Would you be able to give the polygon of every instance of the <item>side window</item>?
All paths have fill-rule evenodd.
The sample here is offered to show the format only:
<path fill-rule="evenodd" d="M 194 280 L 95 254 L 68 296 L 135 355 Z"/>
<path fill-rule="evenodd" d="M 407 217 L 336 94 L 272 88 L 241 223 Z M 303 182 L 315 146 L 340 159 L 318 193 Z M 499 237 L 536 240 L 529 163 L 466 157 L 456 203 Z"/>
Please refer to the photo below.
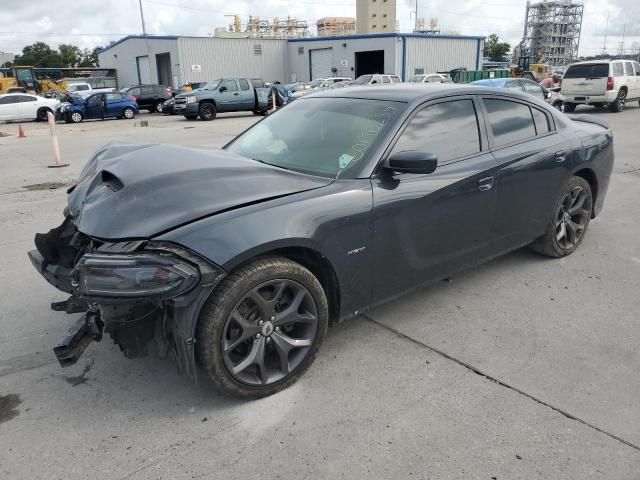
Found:
<path fill-rule="evenodd" d="M 122 100 L 122 95 L 118 93 L 107 93 L 106 96 L 107 101 L 118 101 Z"/>
<path fill-rule="evenodd" d="M 506 84 L 506 88 L 511 89 L 522 91 L 522 89 L 518 81 L 508 81 Z"/>
<path fill-rule="evenodd" d="M 545 113 L 535 108 L 531 108 L 535 124 L 537 135 L 543 135 L 551 131 L 549 119 Z"/>
<path fill-rule="evenodd" d="M 141 92 L 140 88 L 139 87 L 135 87 L 126 92 L 130 95 L 135 96 L 140 96 Z"/>
<path fill-rule="evenodd" d="M 533 82 L 532 82 L 527 81 L 523 82 L 525 92 L 535 96 L 543 100 L 545 99 L 544 91 L 540 85 L 536 84 Z"/>
<path fill-rule="evenodd" d="M 370 83 L 373 84 L 377 84 L 382 83 L 381 80 L 382 79 L 378 76 L 374 76 L 371 81 Z"/>
<path fill-rule="evenodd" d="M 239 81 L 240 89 L 243 90 L 249 90 L 249 84 L 247 80 L 245 79 L 240 79 Z"/>
<path fill-rule="evenodd" d="M 37 98 L 33 96 L 25 95 L 20 95 L 22 96 L 18 96 L 18 102 L 21 103 L 33 102 L 37 101 Z"/>
<path fill-rule="evenodd" d="M 624 63 L 625 67 L 625 74 L 628 76 L 634 76 L 634 70 L 632 65 L 631 62 L 626 62 Z"/>
<path fill-rule="evenodd" d="M 472 100 L 456 100 L 435 104 L 427 107 L 420 111 L 412 118 L 394 147 L 393 151 L 418 150 L 437 154 L 439 164 L 480 152 L 480 139 L 478 122 L 474 105 Z"/>
<path fill-rule="evenodd" d="M 17 96 L 7 96 L 5 97 L 0 97 L 0 105 L 13 104 L 18 103 L 18 100 Z"/>
<path fill-rule="evenodd" d="M 633 65 L 635 73 L 636 76 L 640 76 L 640 64 L 636 62 L 633 62 Z"/>
<path fill-rule="evenodd" d="M 150 96 L 154 95 L 154 92 L 153 87 L 148 86 L 144 86 L 142 87 L 141 88 L 141 94 L 145 96 Z"/>
<path fill-rule="evenodd" d="M 88 106 L 96 106 L 100 105 L 102 96 L 101 94 L 97 94 L 99 95 L 94 95 L 88 98 L 86 103 L 87 103 Z"/>
<path fill-rule="evenodd" d="M 251 79 L 251 82 L 254 88 L 261 88 L 265 86 L 264 83 L 265 82 L 261 79 Z"/>
<path fill-rule="evenodd" d="M 238 90 L 237 85 L 235 80 L 226 80 L 222 82 L 221 87 L 226 87 L 226 91 L 236 91 Z"/>
<path fill-rule="evenodd" d="M 391 83 L 391 81 L 389 77 L 385 76 L 383 77 L 382 78 L 382 83 L 389 84 L 387 83 Z"/>
<path fill-rule="evenodd" d="M 391 82 L 394 83 L 402 83 L 401 79 L 397 76 L 393 75 L 395 76 L 390 76 Z"/>
<path fill-rule="evenodd" d="M 532 116 L 530 109 L 527 105 L 506 100 L 488 99 L 483 99 L 488 113 L 488 120 L 493 132 L 495 146 L 500 146 L 528 139 L 536 136 L 536 132 Z"/>
<path fill-rule="evenodd" d="M 624 75 L 624 73 L 623 66 L 621 62 L 616 62 L 612 64 L 613 72 L 614 77 L 619 77 Z"/>

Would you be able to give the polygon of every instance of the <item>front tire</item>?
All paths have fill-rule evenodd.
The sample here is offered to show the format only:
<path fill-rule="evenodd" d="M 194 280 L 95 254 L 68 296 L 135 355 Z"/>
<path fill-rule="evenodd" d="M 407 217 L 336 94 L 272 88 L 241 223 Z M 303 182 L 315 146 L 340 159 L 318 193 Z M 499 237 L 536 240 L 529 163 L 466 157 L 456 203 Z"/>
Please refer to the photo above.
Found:
<path fill-rule="evenodd" d="M 82 113 L 78 112 L 67 113 L 67 123 L 81 123 L 83 119 Z"/>
<path fill-rule="evenodd" d="M 219 389 L 233 396 L 257 398 L 268 396 L 286 388 L 295 382 L 314 361 L 326 332 L 328 323 L 328 306 L 325 292 L 316 277 L 307 269 L 298 263 L 282 257 L 273 257 L 259 260 L 240 268 L 225 279 L 211 295 L 200 314 L 196 334 L 196 354 L 199 362 Z"/>
<path fill-rule="evenodd" d="M 217 111 L 215 105 L 211 103 L 202 103 L 199 107 L 198 113 L 200 118 L 205 121 L 209 121 L 213 120 L 216 116 Z"/>
<path fill-rule="evenodd" d="M 610 103 L 609 110 L 614 113 L 618 113 L 623 111 L 625 107 L 627 94 L 626 90 L 622 89 L 619 92 L 617 97 L 615 101 Z"/>
<path fill-rule="evenodd" d="M 164 109 L 163 104 L 165 102 L 160 101 L 156 103 L 155 108 L 155 112 L 162 114 Z"/>
<path fill-rule="evenodd" d="M 544 235 L 530 245 L 531 249 L 542 255 L 557 258 L 569 255 L 577 249 L 584 237 L 592 215 L 593 205 L 593 195 L 589 184 L 584 178 L 573 176 L 567 182 L 561 192 L 554 208 L 554 214 L 548 225 Z"/>

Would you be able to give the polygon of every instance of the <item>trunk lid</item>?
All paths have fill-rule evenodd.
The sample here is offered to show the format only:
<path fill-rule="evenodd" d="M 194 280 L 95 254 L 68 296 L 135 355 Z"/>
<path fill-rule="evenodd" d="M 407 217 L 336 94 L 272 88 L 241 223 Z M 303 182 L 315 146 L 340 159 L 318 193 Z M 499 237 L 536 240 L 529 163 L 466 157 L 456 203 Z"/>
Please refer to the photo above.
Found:
<path fill-rule="evenodd" d="M 562 81 L 561 92 L 562 94 L 591 96 L 596 95 L 604 95 L 607 90 L 607 79 L 609 76 L 609 63 L 595 63 L 593 64 L 575 64 L 569 67 L 565 73 Z"/>

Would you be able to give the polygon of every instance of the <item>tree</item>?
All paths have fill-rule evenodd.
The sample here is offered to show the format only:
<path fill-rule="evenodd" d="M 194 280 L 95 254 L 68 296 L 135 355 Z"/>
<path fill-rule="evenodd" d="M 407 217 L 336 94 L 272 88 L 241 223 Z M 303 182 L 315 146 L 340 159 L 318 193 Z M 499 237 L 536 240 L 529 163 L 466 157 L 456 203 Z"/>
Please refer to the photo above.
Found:
<path fill-rule="evenodd" d="M 58 67 L 62 65 L 62 58 L 58 51 L 51 49 L 48 45 L 43 42 L 37 42 L 23 48 L 22 55 L 15 56 L 14 65 L 29 65 L 43 68 L 50 67 Z"/>
<path fill-rule="evenodd" d="M 489 57 L 491 61 L 504 61 L 508 60 L 507 55 L 511 48 L 510 44 L 506 42 L 502 42 L 497 34 L 490 34 L 485 44 L 485 56 Z"/>
<path fill-rule="evenodd" d="M 99 46 L 92 49 L 93 50 L 85 49 L 82 52 L 82 58 L 78 65 L 78 66 L 83 67 L 98 67 L 98 54 L 103 48 Z"/>
<path fill-rule="evenodd" d="M 60 44 L 58 49 L 61 59 L 61 67 L 75 67 L 79 65 L 83 59 L 83 52 L 76 46 L 68 44 Z"/>

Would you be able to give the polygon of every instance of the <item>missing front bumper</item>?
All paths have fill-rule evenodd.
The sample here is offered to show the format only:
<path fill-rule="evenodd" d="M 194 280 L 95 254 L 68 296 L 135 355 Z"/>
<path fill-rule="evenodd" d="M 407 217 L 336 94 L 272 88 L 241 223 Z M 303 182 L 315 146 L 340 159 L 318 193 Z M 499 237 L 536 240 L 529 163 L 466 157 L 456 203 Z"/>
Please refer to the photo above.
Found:
<path fill-rule="evenodd" d="M 87 348 L 92 342 L 101 340 L 104 327 L 99 311 L 89 311 L 71 327 L 67 335 L 53 350 L 59 362 L 62 367 L 68 367 L 76 363 Z"/>

